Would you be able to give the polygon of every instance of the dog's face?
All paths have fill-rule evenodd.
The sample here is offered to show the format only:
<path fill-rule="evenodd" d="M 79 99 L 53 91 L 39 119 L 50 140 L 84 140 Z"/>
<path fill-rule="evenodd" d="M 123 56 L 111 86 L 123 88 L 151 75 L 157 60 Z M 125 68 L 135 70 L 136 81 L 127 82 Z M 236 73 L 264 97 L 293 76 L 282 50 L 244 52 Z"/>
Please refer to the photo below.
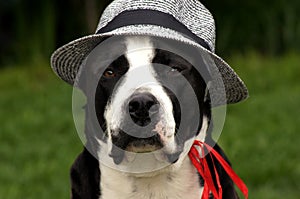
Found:
<path fill-rule="evenodd" d="M 206 98 L 206 83 L 191 63 L 182 57 L 171 52 L 153 47 L 151 39 L 147 37 L 129 37 L 125 39 L 126 51 L 124 55 L 120 56 L 111 63 L 105 70 L 98 82 L 95 98 L 95 108 L 98 121 L 105 135 L 102 141 L 109 145 L 109 154 L 115 164 L 121 164 L 124 159 L 126 151 L 137 153 L 147 153 L 159 150 L 168 162 L 173 163 L 177 162 L 181 154 L 186 151 L 185 146 L 186 142 L 193 140 L 198 136 L 201 130 L 206 128 L 210 115 L 210 105 L 209 98 Z M 187 93 L 191 87 L 198 102 L 198 107 L 191 107 L 190 97 Z M 190 125 L 181 125 L 182 119 L 190 121 Z M 182 109 L 188 109 L 187 114 L 182 118 Z M 187 81 L 178 81 L 182 77 Z M 165 86 L 166 80 L 170 86 Z"/>

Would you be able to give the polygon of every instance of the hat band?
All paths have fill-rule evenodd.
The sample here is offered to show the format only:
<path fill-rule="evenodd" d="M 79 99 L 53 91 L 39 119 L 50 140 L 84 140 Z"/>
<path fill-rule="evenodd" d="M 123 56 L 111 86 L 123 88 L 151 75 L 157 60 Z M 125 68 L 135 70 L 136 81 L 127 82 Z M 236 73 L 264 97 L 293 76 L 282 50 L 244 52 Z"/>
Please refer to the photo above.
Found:
<path fill-rule="evenodd" d="M 117 16 L 105 26 L 97 31 L 96 34 L 99 34 L 112 31 L 118 28 L 119 28 L 132 25 L 142 25 L 140 24 L 151 25 L 161 26 L 163 27 L 174 30 L 185 35 L 189 37 L 199 44 L 203 47 L 210 51 L 211 51 L 211 49 L 207 43 L 201 38 L 199 37 L 191 31 L 183 24 L 176 19 L 176 18 L 169 14 L 162 12 L 154 10 L 140 9 L 142 10 L 133 10 L 125 11 L 121 13 Z"/>

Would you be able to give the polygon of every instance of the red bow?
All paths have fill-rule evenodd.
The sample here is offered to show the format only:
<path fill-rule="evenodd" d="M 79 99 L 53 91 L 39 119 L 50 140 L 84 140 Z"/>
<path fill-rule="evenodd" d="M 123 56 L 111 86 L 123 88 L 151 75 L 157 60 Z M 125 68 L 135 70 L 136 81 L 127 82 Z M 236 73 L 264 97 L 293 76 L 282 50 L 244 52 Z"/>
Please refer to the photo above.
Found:
<path fill-rule="evenodd" d="M 213 195 L 215 199 L 222 199 L 222 188 L 220 182 L 219 176 L 214 163 L 213 160 L 212 156 L 216 157 L 215 158 L 221 165 L 233 181 L 242 192 L 246 199 L 248 199 L 248 189 L 246 185 L 244 183 L 233 170 L 229 164 L 225 161 L 221 155 L 210 146 L 207 144 L 203 142 L 196 140 L 195 140 L 193 145 L 189 153 L 189 156 L 191 161 L 200 174 L 204 180 L 204 188 L 202 196 L 202 199 L 209 199 L 209 195 L 210 191 Z M 210 155 L 213 163 L 214 171 L 218 188 L 218 192 L 214 184 L 208 164 L 205 158 L 204 157 L 204 147 L 206 147 L 208 151 L 210 151 L 209 155 Z M 201 157 L 196 147 L 197 146 L 201 148 L 202 155 Z"/>

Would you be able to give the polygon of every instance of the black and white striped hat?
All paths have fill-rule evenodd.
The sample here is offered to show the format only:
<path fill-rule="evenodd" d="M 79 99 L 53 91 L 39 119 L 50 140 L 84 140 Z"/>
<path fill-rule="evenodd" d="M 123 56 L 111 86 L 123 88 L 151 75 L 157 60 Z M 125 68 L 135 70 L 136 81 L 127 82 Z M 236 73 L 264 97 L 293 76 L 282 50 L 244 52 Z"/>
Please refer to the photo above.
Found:
<path fill-rule="evenodd" d="M 52 54 L 51 61 L 52 68 L 57 75 L 63 80 L 72 85 L 73 85 L 79 68 L 83 61 L 93 49 L 107 37 L 117 35 L 146 35 L 170 39 L 192 45 L 210 56 L 215 63 L 221 75 L 223 83 L 225 88 L 227 104 L 234 103 L 244 100 L 248 97 L 248 90 L 243 82 L 229 65 L 221 58 L 214 53 L 215 49 L 215 25 L 214 20 L 210 12 L 197 0 L 114 0 L 105 10 L 102 15 L 95 34 L 86 36 L 73 41 L 59 48 Z"/>

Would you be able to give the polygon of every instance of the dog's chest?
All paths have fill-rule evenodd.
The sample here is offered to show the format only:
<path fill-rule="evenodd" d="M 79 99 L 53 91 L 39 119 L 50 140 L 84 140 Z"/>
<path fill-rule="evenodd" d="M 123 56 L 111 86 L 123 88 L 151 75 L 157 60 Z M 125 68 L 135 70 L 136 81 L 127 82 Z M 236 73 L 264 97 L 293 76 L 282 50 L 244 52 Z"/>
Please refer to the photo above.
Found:
<path fill-rule="evenodd" d="M 202 192 L 202 188 L 199 182 L 199 178 L 196 171 L 187 159 L 181 167 L 177 172 L 170 172 L 170 171 L 162 173 L 153 177 L 133 177 L 127 176 L 119 172 L 106 167 L 101 166 L 101 179 L 100 186 L 102 195 L 99 199 L 155 199 L 183 199 L 187 198 L 192 199 L 197 199 L 201 198 Z"/>

